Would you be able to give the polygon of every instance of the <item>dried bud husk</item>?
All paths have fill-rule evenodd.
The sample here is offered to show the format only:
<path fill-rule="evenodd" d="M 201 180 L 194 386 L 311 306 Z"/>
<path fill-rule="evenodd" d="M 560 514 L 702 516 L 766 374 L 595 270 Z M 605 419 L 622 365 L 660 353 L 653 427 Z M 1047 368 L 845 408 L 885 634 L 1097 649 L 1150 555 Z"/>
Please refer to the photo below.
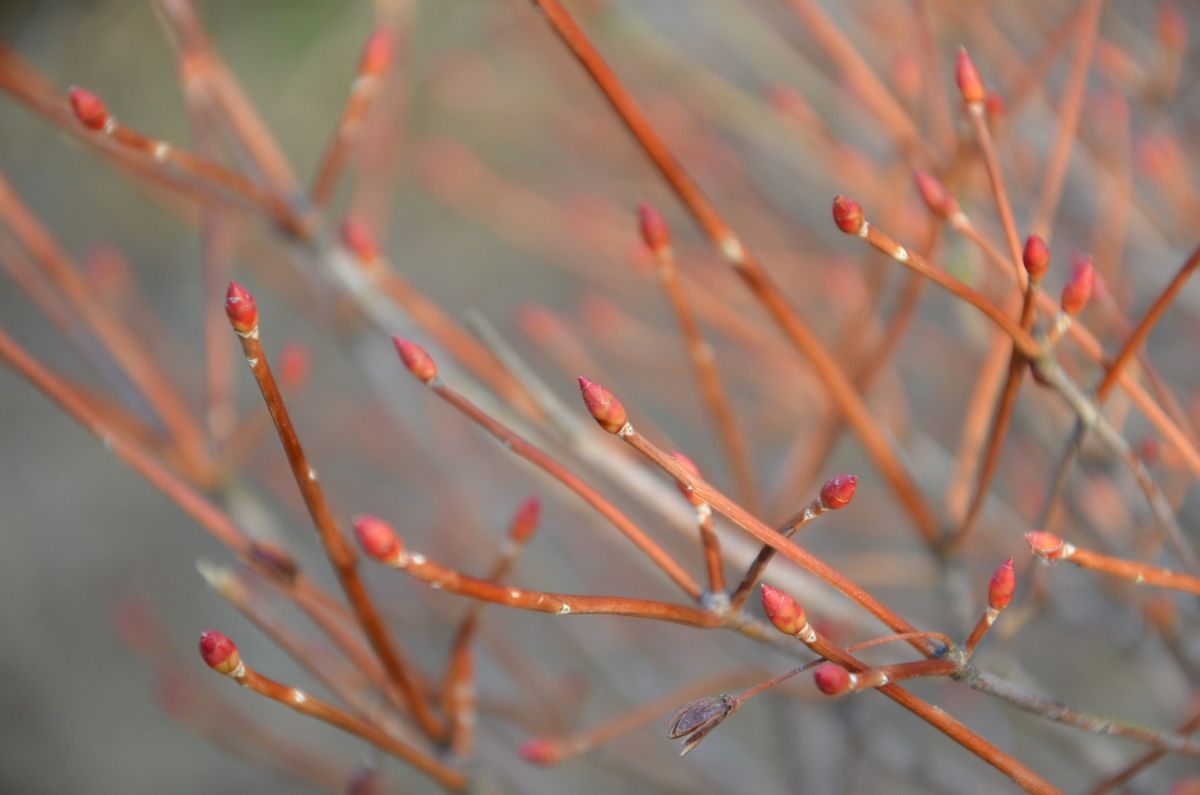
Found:
<path fill-rule="evenodd" d="M 694 748 L 714 729 L 735 710 L 735 700 L 726 694 L 700 699 L 690 702 L 681 707 L 669 721 L 668 738 L 673 739 L 686 738 L 681 755 L 686 754 Z"/>

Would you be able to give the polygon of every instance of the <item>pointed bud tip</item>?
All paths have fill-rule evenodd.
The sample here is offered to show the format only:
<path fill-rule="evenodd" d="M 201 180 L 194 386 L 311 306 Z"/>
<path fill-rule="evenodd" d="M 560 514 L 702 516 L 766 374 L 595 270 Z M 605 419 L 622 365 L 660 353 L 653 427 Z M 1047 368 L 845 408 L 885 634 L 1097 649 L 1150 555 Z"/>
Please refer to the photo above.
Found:
<path fill-rule="evenodd" d="M 819 498 L 822 505 L 828 510 L 837 510 L 844 507 L 850 503 L 855 495 L 857 484 L 857 477 L 852 474 L 839 474 L 827 480 L 820 490 Z"/>
<path fill-rule="evenodd" d="M 826 662 L 817 667 L 814 672 L 814 681 L 821 692 L 829 696 L 837 696 L 846 693 L 852 685 L 850 673 L 844 668 L 832 662 Z"/>
<path fill-rule="evenodd" d="M 859 204 L 853 199 L 843 195 L 836 195 L 833 201 L 832 213 L 835 223 L 842 232 L 854 235 L 860 233 L 865 222 L 864 214 Z"/>
<path fill-rule="evenodd" d="M 429 383 L 436 379 L 438 374 L 437 366 L 433 359 L 422 347 L 415 343 L 394 335 L 393 342 L 403 363 L 413 376 L 424 383 Z"/>
<path fill-rule="evenodd" d="M 620 401 L 608 390 L 602 386 L 580 375 L 578 381 L 584 403 L 589 412 L 600 426 L 610 433 L 617 433 L 627 424 L 627 414 Z"/>
<path fill-rule="evenodd" d="M 394 50 L 394 37 L 390 29 L 381 25 L 373 31 L 366 41 L 363 48 L 359 66 L 359 73 L 365 75 L 379 76 L 386 72 L 391 63 Z"/>
<path fill-rule="evenodd" d="M 1010 557 L 995 570 L 989 582 L 988 593 L 988 601 L 989 607 L 995 610 L 1001 610 L 1008 606 L 1014 594 L 1016 585 L 1013 559 Z"/>
<path fill-rule="evenodd" d="M 960 46 L 957 55 L 955 73 L 956 81 L 964 102 L 969 104 L 982 103 L 986 101 L 986 92 L 981 78 L 977 68 L 964 47 Z"/>
<path fill-rule="evenodd" d="M 221 674 L 232 674 L 240 664 L 240 656 L 236 645 L 225 635 L 217 631 L 209 630 L 201 633 L 199 644 L 199 651 L 205 663 L 211 668 Z"/>
<path fill-rule="evenodd" d="M 361 548 L 366 555 L 375 561 L 386 563 L 395 559 L 401 552 L 403 547 L 393 527 L 386 521 L 370 515 L 362 515 L 352 518 L 352 525 Z"/>
<path fill-rule="evenodd" d="M 648 203 L 643 202 L 639 204 L 637 209 L 640 231 L 643 241 L 652 252 L 658 253 L 663 251 L 669 247 L 671 243 L 670 233 L 665 221 L 657 209 Z"/>
<path fill-rule="evenodd" d="M 98 96 L 82 88 L 74 87 L 69 90 L 69 100 L 74 113 L 79 122 L 89 129 L 94 130 L 102 130 L 108 122 L 109 114 L 106 105 Z"/>
<path fill-rule="evenodd" d="M 258 325 L 258 312 L 256 302 L 253 295 L 245 288 L 236 281 L 231 281 L 227 289 L 225 300 L 225 308 L 227 316 L 234 330 L 242 334 L 247 334 L 255 330 Z"/>

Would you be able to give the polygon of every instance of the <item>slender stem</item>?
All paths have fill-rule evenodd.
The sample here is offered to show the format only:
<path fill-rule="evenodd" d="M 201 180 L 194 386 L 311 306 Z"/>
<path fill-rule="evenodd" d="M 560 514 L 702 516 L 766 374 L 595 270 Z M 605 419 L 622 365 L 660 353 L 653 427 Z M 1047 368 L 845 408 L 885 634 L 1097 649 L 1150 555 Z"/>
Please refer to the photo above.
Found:
<path fill-rule="evenodd" d="M 738 496 L 750 510 L 757 511 L 758 497 L 752 462 L 747 443 L 731 407 L 716 364 L 712 347 L 703 337 L 677 275 L 673 250 L 670 245 L 658 247 L 655 253 L 660 277 L 681 329 L 702 397 L 711 416 L 735 482 Z"/>
<path fill-rule="evenodd" d="M 1081 4 L 1083 11 L 1076 32 L 1075 48 L 1059 114 L 1059 125 L 1054 144 L 1043 168 L 1043 175 L 1037 206 L 1028 230 L 1050 243 L 1053 221 L 1061 196 L 1071 152 L 1078 132 L 1078 125 L 1087 86 L 1087 77 L 1097 36 L 1099 21 L 1104 0 L 1086 0 Z"/>
<path fill-rule="evenodd" d="M 1022 263 L 1020 240 L 994 142 L 987 124 L 986 110 L 982 102 L 974 102 L 967 105 L 967 112 L 992 188 L 995 202 L 1009 251 L 1013 272 L 1019 284 L 1023 287 L 1027 278 Z"/>
<path fill-rule="evenodd" d="M 1027 792 L 1047 795 L 1061 791 L 1020 762 L 975 733 L 948 713 L 918 698 L 900 686 L 890 683 L 876 688 L 883 694 L 924 720 L 980 758 L 998 769 Z M 815 653 L 855 674 L 868 670 L 868 666 L 853 657 L 847 650 L 830 643 L 806 623 L 795 636 Z"/>
<path fill-rule="evenodd" d="M 314 206 L 323 207 L 327 205 L 348 158 L 357 143 L 374 103 L 390 61 L 390 32 L 385 28 L 378 28 L 368 40 L 347 100 L 336 126 L 333 137 L 328 146 L 317 170 L 309 195 Z M 388 51 L 373 53 L 371 47 Z"/>
<path fill-rule="evenodd" d="M 190 0 L 157 0 L 154 7 L 171 41 L 177 48 L 184 66 L 185 90 L 193 89 L 189 82 L 202 87 L 212 104 L 214 117 L 220 119 L 230 130 L 250 160 L 279 196 L 300 197 L 301 193 L 287 158 L 252 104 L 242 91 L 237 81 L 211 43 Z"/>
<path fill-rule="evenodd" d="M 240 174 L 159 139 L 151 138 L 121 124 L 111 115 L 99 133 L 167 170 L 173 170 L 200 185 L 210 185 L 227 195 L 260 209 L 290 233 L 303 238 L 311 233 L 308 223 L 297 215 L 283 200 Z"/>
<path fill-rule="evenodd" d="M 811 0 L 791 0 L 790 5 L 802 22 L 806 32 L 814 37 L 826 54 L 843 73 L 853 87 L 854 95 L 860 98 L 873 114 L 896 139 L 904 150 L 918 150 L 932 161 L 937 159 L 930 145 L 922 137 L 916 125 L 885 84 L 879 79 L 860 52 L 819 5 Z"/>
<path fill-rule="evenodd" d="M 711 507 L 703 503 L 696 506 L 698 528 L 702 544 L 710 594 L 723 594 L 726 587 L 720 543 L 714 528 Z"/>
<path fill-rule="evenodd" d="M 383 256 L 377 254 L 371 259 L 356 258 L 366 274 L 383 293 L 406 312 L 415 324 L 451 354 L 455 360 L 510 404 L 535 421 L 542 421 L 546 415 L 524 386 L 490 351 L 439 306 L 393 269 Z"/>
<path fill-rule="evenodd" d="M 1062 550 L 1053 557 L 1054 562 L 1068 562 L 1081 568 L 1115 576 L 1135 583 L 1164 588 L 1193 594 L 1200 595 L 1200 577 L 1146 564 L 1136 561 L 1109 556 L 1064 542 Z"/>
<path fill-rule="evenodd" d="M 323 546 L 359 624 L 403 701 L 424 733 L 435 741 L 444 737 L 444 729 L 435 717 L 415 684 L 412 666 L 393 643 L 358 574 L 356 553 L 339 528 L 329 508 L 315 472 L 305 455 L 262 347 L 257 325 L 251 331 L 238 334 L 244 354 L 269 410 L 295 481 Z"/>
<path fill-rule="evenodd" d="M 558 0 L 533 0 L 557 35 L 579 61 L 677 196 L 800 354 L 807 359 L 868 452 L 927 543 L 936 544 L 939 534 L 939 522 L 911 473 L 893 447 L 889 438 L 845 373 L 814 332 L 793 309 L 772 277 L 768 274 L 666 146 L 626 88 L 620 82 L 583 31 Z"/>
<path fill-rule="evenodd" d="M 14 341 L 7 333 L 0 329 L 0 359 L 34 386 L 103 443 L 106 449 L 126 464 L 177 505 L 222 543 L 240 555 L 246 555 L 249 549 L 249 541 L 237 526 L 198 491 L 144 450 L 115 431 L 88 401 L 68 386 L 62 379 L 40 364 Z"/>
<path fill-rule="evenodd" d="M 1127 783 L 1140 773 L 1166 756 L 1167 752 L 1163 750 L 1154 750 L 1146 753 L 1118 772 L 1098 783 L 1088 795 L 1104 795 Z M 1200 729 L 1200 706 L 1192 710 L 1191 716 L 1178 727 L 1177 734 L 1184 736 L 1189 735 Z"/>
<path fill-rule="evenodd" d="M 1200 563 L 1192 546 L 1183 533 L 1173 508 L 1143 463 L 1133 452 L 1124 438 L 1112 426 L 1092 401 L 1072 382 L 1052 359 L 1043 358 L 1033 362 L 1041 379 L 1057 391 L 1082 421 L 1084 428 L 1094 428 L 1098 438 L 1113 455 L 1121 460 L 1130 471 L 1141 489 L 1161 530 L 1166 534 L 1181 562 L 1192 571 L 1200 571 Z"/>
<path fill-rule="evenodd" d="M 1096 402 L 1102 405 L 1111 393 L 1128 363 L 1135 357 L 1154 327 L 1179 294 L 1186 283 L 1200 265 L 1200 247 L 1196 247 L 1174 276 L 1147 310 L 1128 337 L 1117 354 L 1105 368 L 1104 378 L 1096 388 Z"/>
<path fill-rule="evenodd" d="M 988 673 L 969 668 L 958 678 L 973 689 L 994 696 L 1030 713 L 1092 733 L 1122 737 L 1166 752 L 1177 753 L 1192 757 L 1200 757 L 1200 743 L 1175 734 L 1164 733 L 1077 710 Z"/>
<path fill-rule="evenodd" d="M 259 673 L 242 662 L 240 667 L 230 675 L 238 684 L 265 697 L 278 702 L 302 714 L 357 736 L 428 775 L 447 790 L 457 792 L 466 788 L 468 780 L 464 774 L 438 761 L 427 754 L 330 704 L 298 689 L 273 680 Z"/>
<path fill-rule="evenodd" d="M 604 744 L 622 736 L 627 735 L 654 721 L 659 720 L 675 706 L 708 693 L 741 683 L 749 679 L 746 672 L 731 672 L 707 677 L 687 684 L 667 694 L 617 714 L 588 729 L 563 737 L 537 738 L 538 761 L 547 764 L 557 764 L 569 758 L 587 753 Z"/>
<path fill-rule="evenodd" d="M 428 560 L 424 554 L 403 551 L 384 563 L 425 582 L 436 589 L 507 607 L 564 616 L 569 615 L 602 614 L 617 615 L 675 623 L 701 628 L 724 627 L 726 620 L 712 611 L 657 601 L 614 596 L 576 595 L 539 591 L 505 586 L 472 577 Z"/>
<path fill-rule="evenodd" d="M 594 489 L 556 460 L 492 417 L 445 383 L 436 380 L 431 386 L 439 397 L 500 441 L 513 453 L 538 467 L 575 493 L 613 525 L 691 598 L 698 601 L 702 591 L 701 587 L 671 555 L 650 538 L 642 528 Z"/>
<path fill-rule="evenodd" d="M 731 609 L 736 613 L 743 607 L 777 550 L 773 547 L 764 543 L 737 586 L 732 592 L 730 598 Z M 825 507 L 819 497 L 810 501 L 806 507 L 781 525 L 776 532 L 788 539 L 826 511 Z"/>
<path fill-rule="evenodd" d="M 149 353 L 144 343 L 129 327 L 97 300 L 93 291 L 61 246 L 16 194 L 7 180 L 0 174 L 0 218 L 6 223 L 40 268 L 57 287 L 77 316 L 92 332 L 153 411 L 177 446 L 179 452 L 191 471 L 201 478 L 206 477 L 209 466 L 205 452 L 204 434 L 192 416 L 186 402 Z"/>
<path fill-rule="evenodd" d="M 766 525 L 724 494 L 679 463 L 676 459 L 640 434 L 627 423 L 617 434 L 628 444 L 674 478 L 686 484 L 698 496 L 762 543 L 774 549 L 790 560 L 831 585 L 876 617 L 896 633 L 916 633 L 914 627 L 843 574 Z M 914 639 L 913 646 L 926 655 L 933 653 L 927 644 Z"/>
<path fill-rule="evenodd" d="M 873 224 L 865 222 L 858 236 L 864 239 L 868 244 L 944 289 L 977 309 L 1013 340 L 1014 347 L 1024 355 L 1030 357 L 1037 356 L 1041 351 L 1041 347 L 1028 331 L 1024 329 L 985 296 L 929 262 L 922 256 L 903 247 Z"/>

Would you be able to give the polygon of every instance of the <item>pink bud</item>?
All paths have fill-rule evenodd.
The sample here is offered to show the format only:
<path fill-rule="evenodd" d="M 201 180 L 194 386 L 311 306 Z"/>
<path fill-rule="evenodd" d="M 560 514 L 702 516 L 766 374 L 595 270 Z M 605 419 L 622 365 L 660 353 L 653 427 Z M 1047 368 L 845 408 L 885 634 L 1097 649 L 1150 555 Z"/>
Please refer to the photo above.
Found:
<path fill-rule="evenodd" d="M 225 300 L 225 307 L 227 316 L 234 330 L 241 334 L 248 334 L 256 329 L 258 325 L 258 312 L 255 300 L 251 293 L 235 281 L 231 281 L 228 287 Z"/>
<path fill-rule="evenodd" d="M 370 227 L 362 219 L 352 216 L 347 216 L 343 221 L 340 228 L 340 236 L 343 244 L 362 264 L 370 264 L 375 262 L 379 259 L 380 255 L 376 239 Z"/>
<path fill-rule="evenodd" d="M 830 696 L 837 696 L 846 693 L 851 687 L 851 675 L 846 669 L 835 663 L 827 662 L 817 667 L 814 672 L 814 680 L 819 690 L 823 693 Z"/>
<path fill-rule="evenodd" d="M 1043 239 L 1035 234 L 1031 234 L 1026 240 L 1022 256 L 1024 266 L 1031 280 L 1039 283 L 1049 268 L 1049 251 Z"/>
<path fill-rule="evenodd" d="M 403 547 L 393 527 L 385 521 L 379 518 L 367 515 L 354 517 L 352 524 L 360 546 L 367 556 L 378 562 L 387 563 L 394 561 L 402 551 Z"/>
<path fill-rule="evenodd" d="M 438 377 L 437 365 L 427 352 L 420 346 L 415 343 L 393 335 L 393 342 L 405 367 L 419 380 L 425 383 L 429 383 Z"/>
<path fill-rule="evenodd" d="M 794 636 L 808 623 L 804 612 L 792 598 L 780 590 L 763 583 L 761 587 L 761 597 L 764 610 L 768 618 L 775 627 L 784 634 Z"/>
<path fill-rule="evenodd" d="M 640 233 L 647 247 L 653 252 L 657 254 L 667 249 L 671 243 L 669 228 L 658 210 L 648 203 L 641 203 L 638 207 Z"/>
<path fill-rule="evenodd" d="M 286 388 L 293 389 L 302 385 L 307 379 L 311 370 L 311 361 L 308 348 L 302 343 L 294 342 L 285 346 L 279 355 L 279 378 L 282 385 Z"/>
<path fill-rule="evenodd" d="M 989 582 L 988 593 L 988 603 L 990 608 L 997 611 L 1002 610 L 1011 602 L 1015 589 L 1016 583 L 1012 557 L 1010 558 L 995 570 Z"/>
<path fill-rule="evenodd" d="M 199 642 L 199 648 L 202 658 L 208 666 L 219 673 L 227 675 L 235 671 L 240 664 L 240 656 L 236 645 L 226 636 L 219 632 L 210 630 L 202 633 Z"/>
<path fill-rule="evenodd" d="M 515 543 L 523 544 L 533 535 L 540 519 L 541 510 L 540 501 L 535 497 L 531 496 L 522 503 L 514 514 L 509 529 L 509 536 Z"/>
<path fill-rule="evenodd" d="M 828 510 L 836 510 L 844 507 L 850 503 L 856 491 L 857 477 L 851 474 L 839 474 L 827 480 L 820 490 L 819 498 L 823 507 Z"/>
<path fill-rule="evenodd" d="M 589 412 L 601 427 L 611 433 L 618 433 L 627 423 L 627 415 L 621 403 L 609 390 L 598 384 L 580 376 L 578 380 L 583 400 Z"/>
<path fill-rule="evenodd" d="M 960 47 L 957 54 L 955 75 L 957 84 L 964 101 L 969 104 L 981 103 L 986 100 L 986 92 L 980 75 L 974 63 L 964 48 Z"/>
<path fill-rule="evenodd" d="M 835 223 L 840 230 L 847 234 L 858 234 L 863 227 L 865 220 L 863 212 L 859 204 L 854 200 L 843 195 L 836 195 L 833 201 L 832 212 Z"/>
<path fill-rule="evenodd" d="M 937 216 L 946 217 L 954 214 L 959 211 L 958 203 L 949 192 L 941 181 L 931 175 L 919 170 L 914 170 L 913 175 L 915 187 L 930 211 Z"/>
<path fill-rule="evenodd" d="M 368 75 L 378 76 L 387 71 L 393 57 L 394 41 L 391 31 L 385 27 L 381 26 L 373 31 L 364 45 L 359 64 L 359 74 Z"/>
<path fill-rule="evenodd" d="M 1075 260 L 1070 277 L 1061 295 L 1060 304 L 1063 312 L 1069 315 L 1077 315 L 1085 308 L 1091 297 L 1095 282 L 1095 270 L 1091 256 L 1079 256 Z"/>
<path fill-rule="evenodd" d="M 69 100 L 75 115 L 79 122 L 89 129 L 98 131 L 104 128 L 108 121 L 109 115 L 106 105 L 100 98 L 91 92 L 81 88 L 74 87 L 69 90 Z"/>
<path fill-rule="evenodd" d="M 1025 534 L 1025 539 L 1034 554 L 1048 561 L 1056 561 L 1061 559 L 1064 549 L 1064 541 L 1059 535 L 1042 531 L 1030 531 Z"/>
<path fill-rule="evenodd" d="M 556 744 L 549 738 L 533 738 L 524 742 L 519 749 L 518 754 L 527 762 L 541 766 L 552 766 L 558 764 L 561 760 L 561 754 Z"/>

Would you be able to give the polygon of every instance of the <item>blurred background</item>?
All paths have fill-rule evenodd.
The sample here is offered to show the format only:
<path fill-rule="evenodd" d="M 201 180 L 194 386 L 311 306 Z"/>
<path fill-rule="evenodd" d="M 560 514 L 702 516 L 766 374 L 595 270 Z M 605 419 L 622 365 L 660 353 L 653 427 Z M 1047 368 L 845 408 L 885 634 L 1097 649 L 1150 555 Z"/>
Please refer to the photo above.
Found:
<path fill-rule="evenodd" d="M 581 416 L 573 376 L 584 373 L 615 389 L 643 431 L 686 452 L 722 488 L 733 484 L 635 218 L 638 201 L 661 207 L 752 455 L 763 519 L 776 523 L 807 502 L 825 476 L 858 473 L 859 499 L 807 532 L 803 542 L 920 625 L 959 633 L 995 564 L 1014 554 L 1022 579 L 1031 569 L 1020 536 L 1036 515 L 1072 419 L 1054 396 L 1027 383 L 988 507 L 953 576 L 940 569 L 850 432 L 835 436 L 817 472 L 804 466 L 831 426 L 823 388 L 700 233 L 530 2 L 196 2 L 205 29 L 305 185 L 333 135 L 365 38 L 381 19 L 396 31 L 396 58 L 313 249 L 304 249 L 245 211 L 224 213 L 232 273 L 258 295 L 268 356 L 302 345 L 310 373 L 288 398 L 298 429 L 339 517 L 370 512 L 394 520 L 409 545 L 468 573 L 488 569 L 514 508 L 530 494 L 543 500 L 543 523 L 511 580 L 529 588 L 676 600 L 669 583 L 580 501 L 513 457 L 423 390 L 397 366 L 387 332 L 427 339 L 401 318 L 387 331 L 362 320 L 328 274 L 340 217 L 351 211 L 372 225 L 392 266 L 455 317 L 482 316 L 568 407 Z M 991 239 L 1002 240 L 984 173 L 974 157 L 951 74 L 955 47 L 964 43 L 1001 99 L 1022 103 L 993 117 L 1019 227 L 1032 215 L 1068 75 L 1076 3 L 850 2 L 824 5 L 918 130 L 920 144 L 898 140 L 794 7 L 806 3 L 582 0 L 569 5 L 681 160 L 848 369 L 862 363 L 905 298 L 906 275 L 829 224 L 829 197 L 848 192 L 897 239 L 922 251 L 930 216 L 911 186 L 911 166 L 934 170 L 962 155 L 956 195 Z M 364 761 L 380 764 L 383 791 L 434 792 L 430 783 L 354 739 L 242 691 L 208 671 L 193 650 L 202 629 L 224 630 L 259 671 L 324 695 L 320 685 L 203 582 L 196 561 L 233 562 L 229 553 L 16 374 L 0 370 L 0 792 L 338 792 Z M 546 771 L 516 756 L 529 736 L 563 736 L 703 678 L 732 675 L 739 688 L 794 664 L 789 657 L 735 635 L 602 617 L 560 619 L 492 607 L 486 612 L 477 663 L 482 711 L 476 767 L 499 792 L 1007 792 L 1009 782 L 917 720 L 872 694 L 828 702 L 805 681 L 752 702 L 682 761 L 661 721 Z M 1185 36 L 1200 20 L 1188 3 L 1165 29 L 1162 3 L 1105 2 L 1081 120 L 1055 222 L 1048 290 L 1058 295 L 1073 251 L 1093 252 L 1102 285 L 1086 320 L 1110 352 L 1196 243 L 1197 62 Z M 0 174 L 86 275 L 96 298 L 125 315 L 200 418 L 206 408 L 205 317 L 224 292 L 206 283 L 197 206 L 134 179 L 16 100 L 0 93 Z M 1045 577 L 1049 605 L 988 640 L 986 665 L 1073 704 L 1165 728 L 1182 720 L 1196 681 L 1195 604 L 1108 588 L 1074 569 Z M 150 2 L 7 2 L 0 4 L 0 41 L 59 87 L 86 86 L 128 127 L 185 147 L 196 146 L 171 41 Z M 866 395 L 947 523 L 963 511 L 952 496 L 967 411 L 993 332 L 975 311 L 931 289 Z M 1135 757 L 1138 747 L 1053 726 L 946 682 L 913 687 L 1058 784 L 1076 791 Z M 336 591 L 273 435 L 261 436 L 213 494 L 256 537 L 285 543 L 312 578 Z M 1101 449 L 1084 448 L 1057 529 L 1125 546 L 1150 520 L 1140 494 Z M 465 601 L 366 563 L 367 581 L 404 648 L 425 671 L 439 671 Z M 41 361 L 87 388 L 145 414 L 11 279 L 0 288 L 0 325 Z M 196 727 L 210 699 L 224 699 L 310 754 L 322 780 L 306 783 L 239 753 L 236 726 Z M 1198 376 L 1193 345 L 1200 289 L 1189 287 L 1149 340 L 1148 356 L 1191 418 Z M 678 527 L 686 503 L 648 504 L 552 435 L 541 439 L 627 510 L 700 576 L 700 550 Z M 1147 447 L 1189 533 L 1189 477 L 1140 416 L 1114 397 L 1127 439 Z M 832 635 L 850 642 L 878 633 L 841 599 L 774 563 Z M 975 246 L 947 232 L 935 252 L 942 267 L 992 295 L 1008 295 Z M 150 656 L 129 645 L 130 616 L 155 616 L 164 634 Z M 1130 790 L 1156 793 L 1197 767 L 1168 759 Z M 255 411 L 259 399 L 239 361 L 230 370 L 238 417 Z M 1025 70 L 1056 36 L 1067 44 L 1030 88 Z M 1182 645 L 1150 627 L 1149 608 L 1170 611 Z M 1071 350 L 1063 359 L 1082 384 L 1094 384 L 1098 370 Z M 602 455 L 625 456 L 619 443 L 587 428 Z M 451 383 L 472 383 L 433 345 Z M 12 233 L 0 222 L 0 256 L 16 257 Z"/>

